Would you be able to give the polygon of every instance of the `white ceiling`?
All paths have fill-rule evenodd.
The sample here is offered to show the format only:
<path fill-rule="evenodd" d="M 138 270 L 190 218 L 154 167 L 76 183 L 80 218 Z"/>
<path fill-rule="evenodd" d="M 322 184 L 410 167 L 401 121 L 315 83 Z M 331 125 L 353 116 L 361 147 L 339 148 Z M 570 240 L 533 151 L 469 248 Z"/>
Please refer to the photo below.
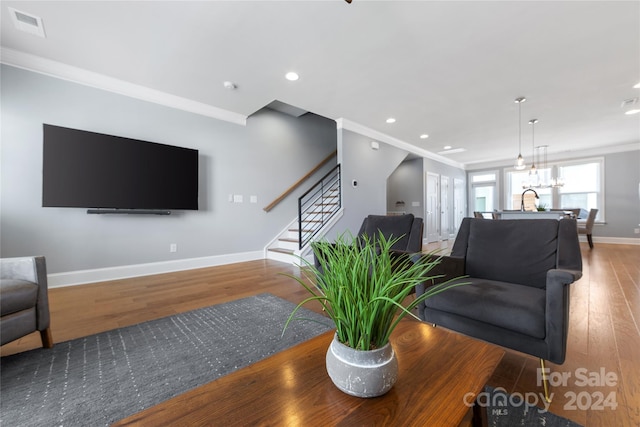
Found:
<path fill-rule="evenodd" d="M 528 162 L 531 157 L 531 127 L 526 124 L 530 118 L 540 119 L 535 130 L 535 145 L 549 145 L 549 154 L 640 143 L 640 115 L 623 115 L 622 101 L 640 96 L 640 90 L 632 87 L 640 81 L 640 1 L 376 1 L 354 0 L 351 5 L 342 0 L 308 1 L 140 1 L 2 1 L 2 49 L 27 53 L 246 116 L 276 100 L 333 119 L 341 118 L 433 153 L 441 152 L 446 145 L 467 150 L 446 157 L 466 165 L 515 158 L 518 150 L 518 109 L 513 100 L 520 95 L 528 98 L 522 105 L 522 153 Z M 16 30 L 10 18 L 8 6 L 42 18 L 47 38 L 42 38 Z M 294 69 L 301 77 L 296 83 L 284 80 L 284 74 Z M 235 82 L 237 90 L 224 89 L 223 81 Z M 393 125 L 384 122 L 389 116 L 398 119 Z M 425 132 L 431 136 L 424 141 L 418 137 Z"/>

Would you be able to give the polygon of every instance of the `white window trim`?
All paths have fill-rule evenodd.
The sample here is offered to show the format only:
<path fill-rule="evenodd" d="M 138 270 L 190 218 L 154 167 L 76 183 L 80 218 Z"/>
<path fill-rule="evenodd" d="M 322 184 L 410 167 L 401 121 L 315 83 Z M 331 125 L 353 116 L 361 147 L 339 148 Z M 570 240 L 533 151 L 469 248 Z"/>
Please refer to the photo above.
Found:
<path fill-rule="evenodd" d="M 474 193 L 473 189 L 475 185 L 480 185 L 484 186 L 488 184 L 494 184 L 495 189 L 496 201 L 499 203 L 501 191 L 500 178 L 500 172 L 499 168 L 494 170 L 487 170 L 470 172 L 468 175 L 468 188 L 467 207 L 469 216 L 473 216 L 473 206 L 475 206 L 472 199 Z M 486 175 L 489 174 L 495 174 L 495 180 L 489 181 L 473 182 L 473 176 Z M 500 206 L 497 206 L 496 209 L 500 210 Z"/>
<path fill-rule="evenodd" d="M 600 187 L 599 189 L 598 218 L 597 223 L 601 224 L 606 222 L 605 209 L 606 204 L 605 200 L 606 196 L 605 189 L 605 158 L 601 156 L 589 158 L 575 159 L 564 161 L 558 161 L 554 162 L 554 165 L 559 166 L 570 166 L 578 164 L 595 163 L 600 163 L 600 178 L 599 183 Z M 559 191 L 557 196 L 559 199 Z"/>

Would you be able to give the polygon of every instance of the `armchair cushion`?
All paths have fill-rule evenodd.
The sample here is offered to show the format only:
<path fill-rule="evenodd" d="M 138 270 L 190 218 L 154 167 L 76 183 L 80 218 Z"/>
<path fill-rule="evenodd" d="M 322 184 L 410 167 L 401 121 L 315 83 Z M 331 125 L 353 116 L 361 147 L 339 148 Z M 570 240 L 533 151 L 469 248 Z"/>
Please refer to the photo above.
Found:
<path fill-rule="evenodd" d="M 532 223 L 532 227 L 522 227 L 521 223 L 513 221 L 497 220 L 492 222 L 486 221 L 476 221 L 471 223 L 466 256 L 466 272 L 468 276 L 543 288 L 546 284 L 546 272 L 556 266 L 556 262 L 558 226 L 556 221 Z M 527 241 L 531 244 L 522 244 Z"/>
<path fill-rule="evenodd" d="M 545 307 L 546 297 L 544 289 L 492 280 L 473 278 L 467 278 L 459 280 L 469 284 L 452 288 L 442 293 L 431 297 L 425 301 L 426 307 L 432 310 L 436 310 L 471 318 L 477 321 L 531 336 L 542 340 L 545 336 Z"/>
<path fill-rule="evenodd" d="M 38 285 L 32 282 L 23 280 L 7 279 L 0 279 L 0 288 L 2 297 L 0 300 L 0 315 L 3 316 L 34 307 L 36 305 L 38 293 Z"/>

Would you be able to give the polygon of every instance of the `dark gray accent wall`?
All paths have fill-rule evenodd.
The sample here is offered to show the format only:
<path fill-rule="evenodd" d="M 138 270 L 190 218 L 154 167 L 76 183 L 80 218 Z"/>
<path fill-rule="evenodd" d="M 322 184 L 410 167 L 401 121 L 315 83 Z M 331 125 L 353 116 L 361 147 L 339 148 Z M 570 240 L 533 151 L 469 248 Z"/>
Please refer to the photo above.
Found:
<path fill-rule="evenodd" d="M 391 175 L 387 182 L 387 212 L 404 212 L 413 215 L 417 217 L 424 218 L 424 183 L 423 160 L 422 158 L 403 161 Z M 404 201 L 404 205 L 397 204 Z M 416 201 L 418 206 L 413 206 Z"/>
<path fill-rule="evenodd" d="M 263 208 L 328 155 L 336 149 L 337 131 L 334 121 L 311 114 L 295 118 L 278 112 L 263 110 L 248 118 L 246 127 L 146 102 L 4 65 L 1 70 L 2 111 L 1 154 L 0 257 L 46 255 L 49 273 L 74 271 L 259 251 L 291 221 L 297 216 L 296 197 L 307 189 L 302 188 L 269 213 L 264 213 Z M 200 211 L 175 211 L 171 216 L 89 215 L 82 208 L 42 208 L 42 123 L 51 124 L 196 149 L 200 150 Z M 228 196 L 243 195 L 244 203 L 231 203 Z M 317 174 L 318 178 L 334 165 L 334 160 Z M 178 244 L 178 251 L 170 254 L 169 243 Z M 257 196 L 258 203 L 250 203 L 250 195 Z"/>

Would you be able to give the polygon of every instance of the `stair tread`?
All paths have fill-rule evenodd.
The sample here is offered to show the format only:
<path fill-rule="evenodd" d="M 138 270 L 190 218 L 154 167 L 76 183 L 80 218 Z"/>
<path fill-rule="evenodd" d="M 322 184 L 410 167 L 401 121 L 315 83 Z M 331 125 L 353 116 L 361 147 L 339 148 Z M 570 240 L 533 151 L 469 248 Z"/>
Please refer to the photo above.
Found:
<path fill-rule="evenodd" d="M 287 242 L 298 243 L 299 241 L 299 239 L 295 238 L 280 238 L 277 240 Z"/>
<path fill-rule="evenodd" d="M 270 251 L 282 253 L 292 255 L 294 254 L 294 250 L 285 249 L 281 248 L 269 248 L 268 250 Z"/>

